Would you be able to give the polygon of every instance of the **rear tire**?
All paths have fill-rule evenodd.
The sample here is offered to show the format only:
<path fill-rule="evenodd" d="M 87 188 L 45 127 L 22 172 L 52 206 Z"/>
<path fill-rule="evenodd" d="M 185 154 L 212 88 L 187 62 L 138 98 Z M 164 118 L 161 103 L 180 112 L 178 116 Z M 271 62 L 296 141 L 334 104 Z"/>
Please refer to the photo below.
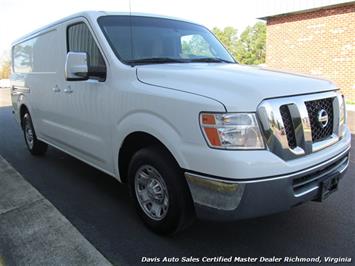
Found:
<path fill-rule="evenodd" d="M 170 154 L 162 148 L 151 146 L 153 147 L 144 148 L 138 151 L 133 157 L 129 166 L 128 179 L 130 191 L 136 208 L 139 215 L 147 227 L 158 234 L 165 235 L 173 234 L 183 230 L 193 222 L 195 216 L 192 199 L 189 191 L 187 183 L 180 168 Z"/>
<path fill-rule="evenodd" d="M 26 112 L 23 117 L 22 122 L 22 126 L 26 145 L 31 154 L 35 156 L 41 156 L 45 154 L 48 148 L 47 144 L 37 139 L 36 133 L 35 132 L 30 114 Z"/>

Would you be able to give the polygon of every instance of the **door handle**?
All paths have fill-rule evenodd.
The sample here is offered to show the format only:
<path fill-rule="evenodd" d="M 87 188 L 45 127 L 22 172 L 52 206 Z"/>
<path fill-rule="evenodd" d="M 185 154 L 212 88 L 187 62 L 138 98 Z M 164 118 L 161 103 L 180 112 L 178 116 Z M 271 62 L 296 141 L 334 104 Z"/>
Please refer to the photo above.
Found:
<path fill-rule="evenodd" d="M 57 84 L 53 89 L 52 87 L 52 91 L 56 93 L 61 91 L 59 87 L 58 86 Z"/>
<path fill-rule="evenodd" d="M 18 94 L 17 89 L 15 86 L 11 86 L 11 93 L 10 91 L 11 96 L 14 96 Z"/>
<path fill-rule="evenodd" d="M 64 92 L 69 94 L 73 93 L 73 91 L 71 87 L 72 86 L 68 86 L 65 90 L 64 88 Z"/>

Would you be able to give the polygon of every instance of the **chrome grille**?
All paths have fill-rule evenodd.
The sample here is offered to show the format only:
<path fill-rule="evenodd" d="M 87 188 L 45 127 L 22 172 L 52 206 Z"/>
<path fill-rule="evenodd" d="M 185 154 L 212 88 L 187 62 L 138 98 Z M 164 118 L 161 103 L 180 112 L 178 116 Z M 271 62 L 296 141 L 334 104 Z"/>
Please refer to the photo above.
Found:
<path fill-rule="evenodd" d="M 289 109 L 287 105 L 283 105 L 280 107 L 280 111 L 285 128 L 288 143 L 291 149 L 293 149 L 297 147 L 295 132 L 293 125 L 292 118 Z"/>
<path fill-rule="evenodd" d="M 268 149 L 285 160 L 291 160 L 318 151 L 335 143 L 340 139 L 340 134 L 343 130 L 344 125 L 340 125 L 339 116 L 339 106 L 342 101 L 341 94 L 334 91 L 329 92 L 264 100 L 258 107 L 258 114 Z M 325 111 L 328 116 L 328 122 L 326 125 L 318 117 L 320 113 L 324 115 Z"/>
<path fill-rule="evenodd" d="M 312 133 L 312 138 L 313 142 L 315 142 L 323 140 L 329 137 L 330 137 L 333 132 L 333 98 L 325 98 L 327 99 L 322 99 L 313 101 L 309 101 L 305 102 L 307 109 L 310 121 Z M 328 122 L 324 129 L 318 121 L 318 114 L 321 110 L 325 110 L 327 112 L 328 116 Z"/>

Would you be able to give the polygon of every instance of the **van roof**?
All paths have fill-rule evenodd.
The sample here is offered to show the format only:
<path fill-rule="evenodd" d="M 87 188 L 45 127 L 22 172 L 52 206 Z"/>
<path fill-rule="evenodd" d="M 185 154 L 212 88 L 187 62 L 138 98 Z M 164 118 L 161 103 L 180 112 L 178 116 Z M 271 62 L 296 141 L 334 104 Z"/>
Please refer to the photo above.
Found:
<path fill-rule="evenodd" d="M 150 17 L 170 19 L 188 22 L 198 24 L 194 22 L 184 19 L 173 17 L 156 14 L 147 13 L 133 12 L 122 12 L 100 11 L 84 11 L 82 12 L 76 13 L 56 21 L 31 32 L 15 40 L 12 44 L 12 46 L 16 45 L 16 44 L 32 37 L 39 34 L 43 31 L 74 18 L 83 17 L 89 20 L 90 21 L 94 21 L 98 18 L 102 16 L 117 15 L 122 15 L 122 16 L 126 15 Z"/>

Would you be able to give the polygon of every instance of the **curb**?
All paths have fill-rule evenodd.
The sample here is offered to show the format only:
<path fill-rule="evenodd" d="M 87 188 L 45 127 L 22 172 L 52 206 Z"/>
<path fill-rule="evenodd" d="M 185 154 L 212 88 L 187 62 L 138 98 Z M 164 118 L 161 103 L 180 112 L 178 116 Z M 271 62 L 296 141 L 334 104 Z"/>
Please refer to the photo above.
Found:
<path fill-rule="evenodd" d="M 0 156 L 0 262 L 0 266 L 7 265 L 111 265 L 111 264 L 47 199 L 46 199 L 19 174 L 5 159 Z"/>

